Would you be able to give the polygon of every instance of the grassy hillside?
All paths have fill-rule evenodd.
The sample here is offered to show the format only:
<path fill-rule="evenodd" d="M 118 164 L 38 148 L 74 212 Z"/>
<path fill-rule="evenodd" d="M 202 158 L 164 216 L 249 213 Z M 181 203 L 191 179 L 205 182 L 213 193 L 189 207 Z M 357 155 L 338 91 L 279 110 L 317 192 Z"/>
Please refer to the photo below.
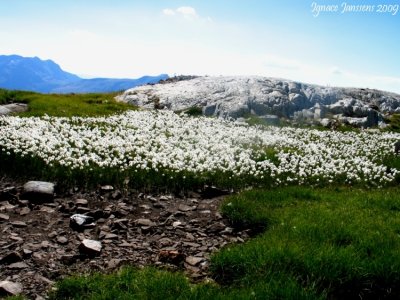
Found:
<path fill-rule="evenodd" d="M 30 109 L 26 112 L 18 114 L 24 117 L 37 116 L 41 116 L 45 115 L 59 117 L 84 116 L 105 116 L 129 110 L 135 109 L 133 106 L 123 103 L 115 101 L 114 97 L 118 94 L 116 93 L 100 93 L 78 94 L 44 94 L 22 91 L 12 91 L 0 89 L 0 104 L 13 103 L 17 102 L 22 103 L 27 103 Z"/>

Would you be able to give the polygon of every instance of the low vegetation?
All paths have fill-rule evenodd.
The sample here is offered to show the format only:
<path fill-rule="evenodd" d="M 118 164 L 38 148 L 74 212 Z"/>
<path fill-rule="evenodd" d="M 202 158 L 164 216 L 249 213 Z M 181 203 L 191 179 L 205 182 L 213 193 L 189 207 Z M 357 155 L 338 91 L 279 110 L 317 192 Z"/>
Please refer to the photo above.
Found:
<path fill-rule="evenodd" d="M 385 121 L 388 125 L 389 126 L 385 129 L 388 131 L 391 131 L 400 132 L 400 114 L 396 113 L 398 114 L 393 114 L 385 119 Z"/>
<path fill-rule="evenodd" d="M 219 119 L 202 117 L 194 118 L 167 111 L 130 111 L 118 115 L 92 118 L 75 117 L 71 118 L 41 117 L 22 118 L 9 116 L 0 118 L 0 162 L 11 171 L 23 165 L 27 175 L 44 176 L 48 179 L 60 182 L 74 180 L 79 183 L 95 184 L 99 178 L 119 185 L 130 177 L 136 185 L 169 188 L 182 187 L 187 188 L 200 187 L 205 184 L 237 189 L 258 186 L 266 187 L 299 184 L 325 185 L 330 184 L 358 184 L 374 186 L 383 186 L 392 182 L 400 172 L 398 168 L 387 168 L 380 159 L 394 153 L 394 143 L 400 138 L 400 134 L 375 131 L 349 132 L 344 133 L 284 127 L 255 127 Z"/>
<path fill-rule="evenodd" d="M 118 94 L 114 93 L 110 93 L 106 94 L 102 93 L 74 94 L 42 94 L 33 92 L 19 91 L 12 91 L 0 89 L 0 104 L 15 103 L 27 103 L 30 109 L 26 112 L 17 114 L 22 117 L 41 116 L 67 117 L 78 116 L 85 117 L 106 116 L 134 109 L 136 108 L 125 103 L 118 102 L 113 98 Z"/>
<path fill-rule="evenodd" d="M 400 200 L 398 187 L 379 190 L 362 190 L 351 188 L 332 188 L 312 189 L 304 187 L 288 187 L 268 191 L 258 190 L 248 191 L 225 200 L 222 209 L 225 215 L 235 223 L 239 222 L 257 230 L 262 224 L 266 231 L 247 243 L 229 247 L 214 256 L 211 267 L 216 280 L 224 284 L 238 286 L 250 286 L 279 281 L 282 287 L 287 286 L 286 282 L 294 283 L 293 288 L 330 298 L 378 298 L 399 296 L 400 270 L 400 259 L 397 254 L 400 249 L 399 231 L 400 227 Z"/>

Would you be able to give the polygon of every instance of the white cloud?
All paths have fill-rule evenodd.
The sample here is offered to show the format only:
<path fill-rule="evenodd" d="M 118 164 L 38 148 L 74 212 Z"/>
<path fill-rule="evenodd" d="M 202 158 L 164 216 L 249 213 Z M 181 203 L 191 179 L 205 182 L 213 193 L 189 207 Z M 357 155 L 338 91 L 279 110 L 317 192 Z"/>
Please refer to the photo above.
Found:
<path fill-rule="evenodd" d="M 188 6 L 181 6 L 183 7 L 178 7 L 178 8 L 174 10 L 169 8 L 163 9 L 163 14 L 169 16 L 179 15 L 185 17 L 183 18 L 191 20 L 194 19 L 199 18 L 199 17 L 195 9 L 195 8 Z"/>
<path fill-rule="evenodd" d="M 186 17 L 197 17 L 197 15 L 196 10 L 192 7 L 187 6 L 184 6 L 177 8 L 176 12 L 180 13 Z"/>
<path fill-rule="evenodd" d="M 165 9 L 163 9 L 163 14 L 169 16 L 175 15 L 175 11 L 171 9 L 167 8 Z"/>

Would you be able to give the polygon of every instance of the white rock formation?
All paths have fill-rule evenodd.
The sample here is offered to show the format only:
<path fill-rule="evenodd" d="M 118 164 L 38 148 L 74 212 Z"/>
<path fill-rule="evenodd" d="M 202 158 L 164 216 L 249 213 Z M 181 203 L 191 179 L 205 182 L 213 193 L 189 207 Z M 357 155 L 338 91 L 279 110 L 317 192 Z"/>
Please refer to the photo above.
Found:
<path fill-rule="evenodd" d="M 146 108 L 168 108 L 176 111 L 185 110 L 191 107 L 200 107 L 204 115 L 213 116 L 238 118 L 252 114 L 259 116 L 269 116 L 265 118 L 270 120 L 274 116 L 289 118 L 313 119 L 319 120 L 324 118 L 328 115 L 337 115 L 344 118 L 362 118 L 363 121 L 355 121 L 349 119 L 349 123 L 354 123 L 358 126 L 376 126 L 381 119 L 380 112 L 387 113 L 400 111 L 400 95 L 368 89 L 338 88 L 313 85 L 278 79 L 257 76 L 247 77 L 199 77 L 188 80 L 167 82 L 160 84 L 142 86 L 127 90 L 116 99 Z"/>

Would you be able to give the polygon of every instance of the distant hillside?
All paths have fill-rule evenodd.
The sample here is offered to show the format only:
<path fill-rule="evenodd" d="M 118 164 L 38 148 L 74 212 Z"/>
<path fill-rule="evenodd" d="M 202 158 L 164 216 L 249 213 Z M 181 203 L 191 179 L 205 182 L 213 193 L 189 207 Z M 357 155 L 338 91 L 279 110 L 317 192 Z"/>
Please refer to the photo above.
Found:
<path fill-rule="evenodd" d="M 63 71 L 60 66 L 51 60 L 42 60 L 37 57 L 24 57 L 16 55 L 0 55 L 0 88 L 16 90 L 24 90 L 45 93 L 73 93 L 102 92 L 111 92 L 124 90 L 141 85 L 149 83 L 154 83 L 168 78 L 168 74 L 163 74 L 156 76 L 146 76 L 136 79 L 115 79 L 105 78 L 83 79 L 76 75 Z"/>

